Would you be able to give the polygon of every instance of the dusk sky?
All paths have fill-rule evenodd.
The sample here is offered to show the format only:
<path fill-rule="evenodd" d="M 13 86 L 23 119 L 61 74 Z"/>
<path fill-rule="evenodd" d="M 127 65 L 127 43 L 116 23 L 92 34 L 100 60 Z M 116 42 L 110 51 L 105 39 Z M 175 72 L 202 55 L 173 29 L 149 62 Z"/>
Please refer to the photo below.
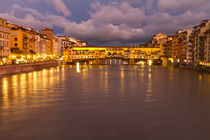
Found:
<path fill-rule="evenodd" d="M 50 28 L 54 29 L 55 35 L 65 35 L 75 37 L 89 42 L 89 45 L 131 45 L 137 43 L 142 43 L 146 42 L 155 34 L 160 32 L 168 34 L 174 34 L 178 29 L 191 27 L 199 24 L 203 19 L 210 19 L 210 0 L 0 0 L 0 17 L 8 20 L 16 24 L 20 24 L 26 27 L 31 27 L 38 30 L 42 28 Z"/>

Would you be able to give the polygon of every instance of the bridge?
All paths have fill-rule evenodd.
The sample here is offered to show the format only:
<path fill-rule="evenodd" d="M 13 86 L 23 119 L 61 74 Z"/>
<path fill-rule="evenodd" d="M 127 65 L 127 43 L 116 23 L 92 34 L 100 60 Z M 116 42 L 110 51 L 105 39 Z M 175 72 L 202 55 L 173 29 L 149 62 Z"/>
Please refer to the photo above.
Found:
<path fill-rule="evenodd" d="M 68 63 L 74 63 L 79 62 L 83 63 L 100 64 L 117 64 L 115 65 L 122 64 L 130 64 L 147 63 L 149 60 L 154 62 L 155 63 L 159 63 L 160 61 L 160 48 L 156 48 L 128 47 L 119 47 L 113 46 L 115 47 L 68 47 L 64 48 L 63 55 L 64 61 Z"/>

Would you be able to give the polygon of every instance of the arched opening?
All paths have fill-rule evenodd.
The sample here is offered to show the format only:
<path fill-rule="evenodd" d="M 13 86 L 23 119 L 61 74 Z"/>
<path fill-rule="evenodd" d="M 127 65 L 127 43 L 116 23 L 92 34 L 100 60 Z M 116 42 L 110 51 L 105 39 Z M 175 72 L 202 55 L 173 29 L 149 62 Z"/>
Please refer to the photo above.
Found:
<path fill-rule="evenodd" d="M 108 51 L 107 56 L 110 57 L 111 55 L 110 51 L 109 53 Z"/>
<path fill-rule="evenodd" d="M 113 57 L 117 57 L 118 56 L 116 52 L 115 51 L 112 55 Z"/>

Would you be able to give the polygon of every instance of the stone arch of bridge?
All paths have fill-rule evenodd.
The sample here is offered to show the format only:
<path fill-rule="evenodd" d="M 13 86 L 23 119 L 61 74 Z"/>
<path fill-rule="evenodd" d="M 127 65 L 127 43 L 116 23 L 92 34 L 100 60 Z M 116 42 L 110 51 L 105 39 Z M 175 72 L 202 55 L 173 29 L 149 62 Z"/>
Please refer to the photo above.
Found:
<path fill-rule="evenodd" d="M 109 57 L 113 56 L 112 55 L 112 53 L 111 52 L 107 52 L 106 56 L 107 55 Z"/>
<path fill-rule="evenodd" d="M 111 52 L 107 52 L 106 55 L 108 57 L 123 57 L 123 53 L 122 52 L 112 51 Z"/>

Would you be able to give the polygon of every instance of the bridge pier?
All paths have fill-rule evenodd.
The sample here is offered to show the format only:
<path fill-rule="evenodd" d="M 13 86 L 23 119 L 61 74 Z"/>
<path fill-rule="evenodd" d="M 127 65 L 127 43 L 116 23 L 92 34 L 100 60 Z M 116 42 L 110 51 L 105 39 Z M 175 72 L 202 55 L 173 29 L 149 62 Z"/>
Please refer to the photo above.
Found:
<path fill-rule="evenodd" d="M 132 58 L 130 59 L 129 60 L 129 65 L 134 65 L 135 63 L 134 59 Z"/>
<path fill-rule="evenodd" d="M 162 60 L 162 64 L 163 66 L 167 66 L 168 64 L 168 59 L 166 57 L 162 57 L 161 60 Z"/>

